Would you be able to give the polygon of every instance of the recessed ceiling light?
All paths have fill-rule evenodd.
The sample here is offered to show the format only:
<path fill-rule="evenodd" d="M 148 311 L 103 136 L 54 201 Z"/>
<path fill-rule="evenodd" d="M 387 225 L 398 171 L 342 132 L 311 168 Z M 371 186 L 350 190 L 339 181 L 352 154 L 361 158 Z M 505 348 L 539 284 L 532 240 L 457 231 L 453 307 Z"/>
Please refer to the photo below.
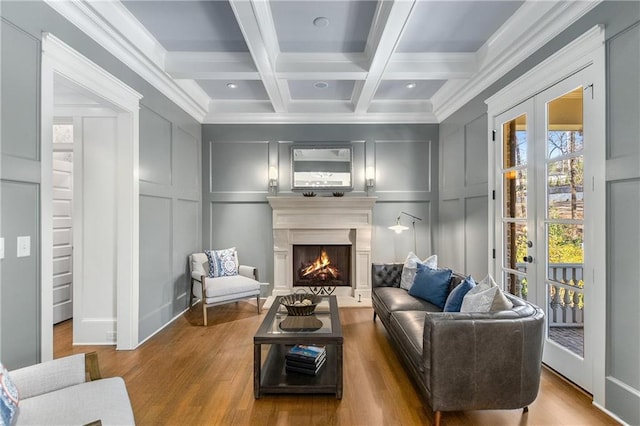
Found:
<path fill-rule="evenodd" d="M 324 89 L 328 87 L 329 85 L 328 83 L 323 81 L 319 81 L 319 82 L 314 83 L 314 87 L 318 88 L 319 89 Z"/>
<path fill-rule="evenodd" d="M 405 85 L 405 87 L 408 89 L 412 89 L 416 87 L 416 83 L 414 82 L 410 82 Z"/>
<path fill-rule="evenodd" d="M 313 25 L 320 28 L 327 27 L 329 24 L 329 19 L 325 17 L 318 17 L 313 20 Z"/>
<path fill-rule="evenodd" d="M 226 87 L 227 86 L 230 89 L 234 89 L 238 87 L 236 83 L 227 83 Z"/>

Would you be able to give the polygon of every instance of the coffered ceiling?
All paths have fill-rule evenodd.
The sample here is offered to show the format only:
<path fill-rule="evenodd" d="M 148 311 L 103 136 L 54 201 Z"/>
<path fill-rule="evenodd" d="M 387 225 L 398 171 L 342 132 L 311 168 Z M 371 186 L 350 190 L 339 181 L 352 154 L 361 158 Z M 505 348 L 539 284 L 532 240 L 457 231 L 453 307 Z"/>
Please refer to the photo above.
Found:
<path fill-rule="evenodd" d="M 593 7 L 599 1 L 427 0 L 345 0 L 329 1 L 307 0 L 218 0 L 193 1 L 177 0 L 72 1 L 48 0 L 49 4 L 109 50 L 199 121 L 205 123 L 334 123 L 367 122 L 396 123 L 435 123 L 444 119 Z"/>

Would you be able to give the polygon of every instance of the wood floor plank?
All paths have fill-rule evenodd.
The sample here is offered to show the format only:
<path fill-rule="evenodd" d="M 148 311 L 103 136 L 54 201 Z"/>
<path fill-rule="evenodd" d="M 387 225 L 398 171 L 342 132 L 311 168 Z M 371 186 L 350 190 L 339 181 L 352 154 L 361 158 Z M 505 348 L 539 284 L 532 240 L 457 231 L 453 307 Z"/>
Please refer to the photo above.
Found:
<path fill-rule="evenodd" d="M 433 423 L 433 412 L 422 401 L 389 340 L 385 329 L 379 321 L 372 322 L 372 308 L 344 308 L 340 310 L 344 336 L 344 393 L 342 401 L 330 395 L 267 395 L 256 401 L 253 396 L 253 336 L 267 313 L 257 314 L 254 303 L 242 302 L 209 308 L 209 326 L 202 327 L 202 313 L 199 304 L 134 351 L 117 351 L 111 346 L 72 346 L 72 320 L 54 326 L 54 358 L 70 354 L 97 351 L 102 377 L 122 376 L 126 382 L 137 424 L 142 425 L 365 425 L 427 425 Z M 590 397 L 548 370 L 543 368 L 540 392 L 526 415 L 520 410 L 492 410 L 443 413 L 442 425 L 606 425 L 618 423 L 591 404 Z"/>

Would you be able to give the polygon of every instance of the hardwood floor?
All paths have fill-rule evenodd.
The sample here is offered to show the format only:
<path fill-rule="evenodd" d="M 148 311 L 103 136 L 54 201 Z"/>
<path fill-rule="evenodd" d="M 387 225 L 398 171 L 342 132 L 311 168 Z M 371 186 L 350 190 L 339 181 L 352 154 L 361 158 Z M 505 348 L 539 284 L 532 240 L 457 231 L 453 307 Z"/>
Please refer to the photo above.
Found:
<path fill-rule="evenodd" d="M 54 326 L 54 357 L 58 358 L 74 353 L 97 351 L 103 377 L 122 376 L 126 382 L 137 424 L 142 425 L 426 425 L 433 422 L 432 410 L 423 403 L 389 342 L 385 329 L 379 321 L 372 322 L 372 308 L 341 308 L 341 319 L 345 338 L 344 351 L 344 395 L 341 401 L 332 396 L 267 396 L 255 401 L 253 394 L 253 336 L 265 315 L 256 313 L 255 304 L 242 302 L 209 308 L 209 327 L 202 327 L 202 314 L 199 304 L 134 351 L 117 351 L 111 346 L 72 346 L 72 321 Z M 442 418 L 442 425 L 600 425 L 617 423 L 592 405 L 590 397 L 547 370 L 543 369 L 540 394 L 526 415 L 520 410 L 446 412 Z"/>

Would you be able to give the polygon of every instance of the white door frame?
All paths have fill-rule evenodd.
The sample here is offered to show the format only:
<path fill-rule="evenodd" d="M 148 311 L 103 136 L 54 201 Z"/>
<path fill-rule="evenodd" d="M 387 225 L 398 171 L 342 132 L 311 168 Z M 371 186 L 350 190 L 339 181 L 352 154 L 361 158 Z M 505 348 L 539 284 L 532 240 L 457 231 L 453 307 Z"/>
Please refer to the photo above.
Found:
<path fill-rule="evenodd" d="M 42 40 L 41 84 L 41 207 L 40 212 L 41 236 L 41 361 L 53 359 L 52 299 L 52 275 L 53 271 L 52 252 L 52 183 L 50 178 L 52 171 L 52 131 L 54 112 L 54 74 L 60 74 L 87 90 L 106 100 L 124 111 L 118 119 L 117 166 L 118 170 L 116 215 L 117 219 L 117 286 L 116 290 L 117 332 L 117 349 L 135 349 L 138 343 L 139 279 L 139 185 L 138 178 L 139 156 L 139 101 L 142 96 L 111 75 L 50 33 L 43 33 Z"/>
<path fill-rule="evenodd" d="M 584 350 L 592 351 L 593 400 L 595 405 L 604 406 L 605 400 L 606 324 L 606 246 L 600 242 L 606 241 L 606 230 L 604 226 L 594 226 L 587 225 L 587 219 L 592 223 L 605 223 L 606 211 L 606 197 L 604 168 L 606 140 L 605 121 L 606 114 L 605 47 L 605 34 L 603 26 L 599 25 L 588 31 L 491 97 L 487 101 L 489 130 L 494 129 L 496 116 L 552 86 L 590 65 L 593 78 L 594 89 L 584 95 L 593 95 L 597 105 L 595 115 L 601 119 L 590 124 L 590 133 L 596 141 L 585 148 L 585 157 L 595 160 L 596 167 L 590 170 L 589 177 L 585 169 L 585 193 L 588 182 L 592 182 L 589 219 L 585 213 L 585 226 L 590 226 L 590 236 L 585 236 L 585 246 L 589 246 L 589 253 L 585 252 L 585 267 L 588 261 L 591 267 L 583 272 L 592 276 L 592 281 L 599 284 L 585 289 L 585 298 L 594 302 L 589 305 L 590 328 L 592 347 Z M 495 157 L 497 141 L 493 143 L 489 137 L 489 164 L 493 166 L 488 175 L 490 191 L 497 186 L 495 171 L 496 165 Z M 496 207 L 495 203 L 490 203 L 489 214 L 489 254 L 495 246 L 495 227 Z M 498 270 L 498 260 L 489 257 L 489 269 L 494 275 Z"/>

